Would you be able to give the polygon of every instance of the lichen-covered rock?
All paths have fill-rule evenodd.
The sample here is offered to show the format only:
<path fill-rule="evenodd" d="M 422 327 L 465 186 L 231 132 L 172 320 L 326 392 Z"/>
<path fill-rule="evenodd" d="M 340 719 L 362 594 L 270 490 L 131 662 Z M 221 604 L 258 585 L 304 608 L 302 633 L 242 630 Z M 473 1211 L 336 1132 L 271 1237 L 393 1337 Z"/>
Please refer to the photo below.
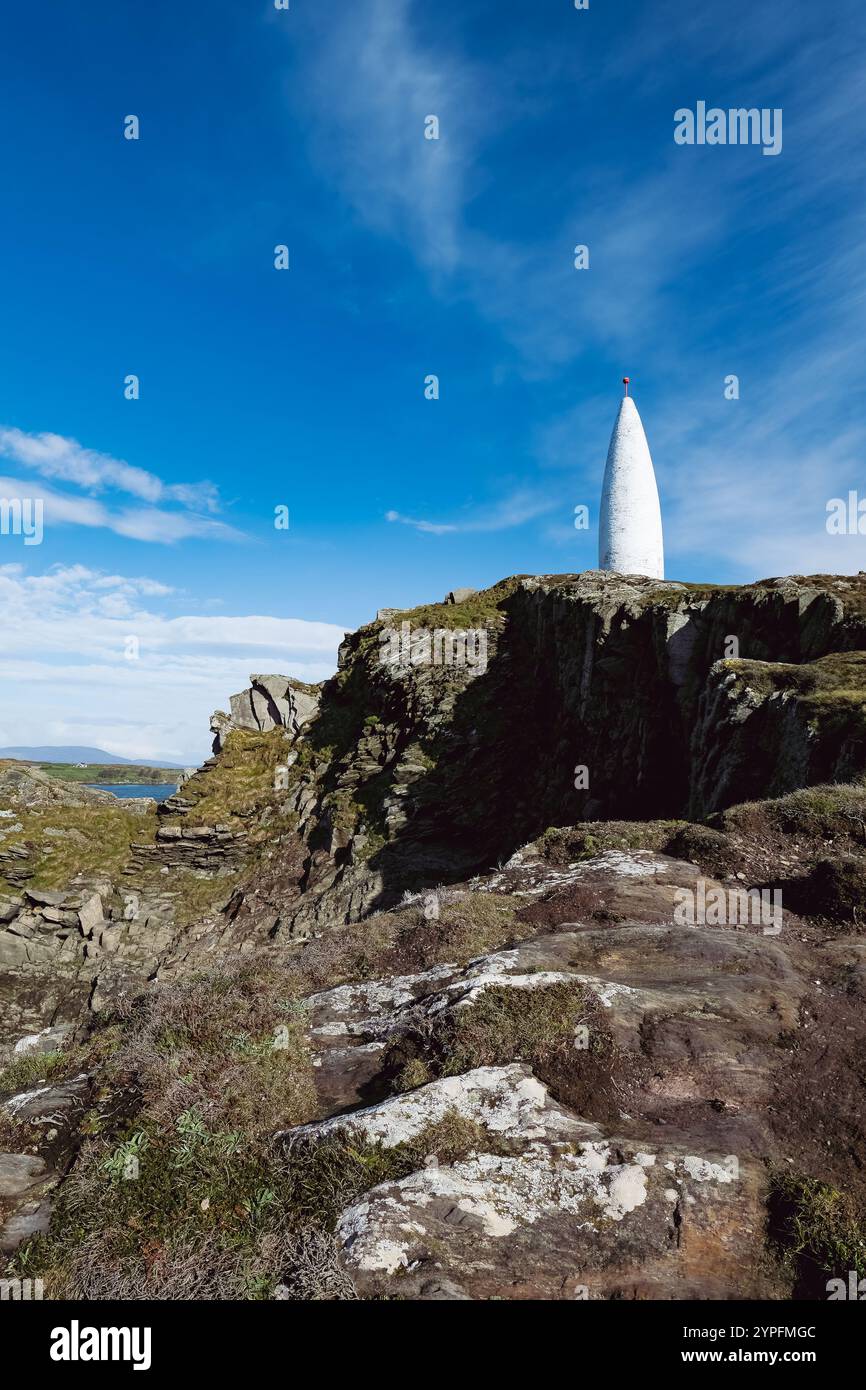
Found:
<path fill-rule="evenodd" d="M 370 1143 L 380 1143 L 386 1148 L 411 1141 L 453 1112 L 491 1132 L 517 1141 L 548 1137 L 575 1140 L 596 1134 L 595 1126 L 586 1124 L 571 1116 L 550 1099 L 546 1088 L 524 1064 L 515 1063 L 504 1067 L 482 1067 L 457 1076 L 444 1077 L 406 1095 L 392 1097 L 371 1108 L 336 1117 L 292 1131 L 294 1137 L 323 1138 L 338 1131 L 351 1131 Z"/>
<path fill-rule="evenodd" d="M 743 1170 L 737 1157 L 689 1153 L 675 1147 L 659 1150 L 625 1138 L 609 1136 L 558 1106 L 526 1065 L 514 1064 L 445 1078 L 370 1108 L 295 1131 L 296 1138 L 323 1140 L 338 1132 L 387 1149 L 416 1142 L 451 1114 L 471 1123 L 480 1135 L 477 1148 L 458 1161 L 442 1164 L 432 1151 L 421 1168 L 401 1180 L 380 1185 L 340 1213 L 335 1231 L 345 1265 L 361 1295 L 415 1298 L 439 1296 L 474 1298 L 730 1297 L 745 1284 L 758 1287 L 758 1272 L 743 1274 L 742 1259 L 754 1261 L 763 1236 L 759 1174 Z"/>
<path fill-rule="evenodd" d="M 187 1026 L 161 1028 L 133 1065 L 119 1066 L 111 1048 L 131 1046 L 153 982 L 170 989 L 229 961 L 276 991 L 308 1080 L 303 1110 L 274 1114 L 255 1164 L 275 1165 L 263 1189 L 307 1211 L 324 1168 L 324 1209 L 305 1248 L 329 1261 L 326 1284 L 380 1298 L 776 1297 L 795 1286 L 767 1247 L 768 1176 L 782 1164 L 859 1192 L 866 971 L 858 915 L 866 814 L 864 721 L 866 577 L 793 579 L 722 589 L 594 573 L 517 579 L 399 614 L 410 628 L 484 632 L 484 664 L 383 661 L 385 614 L 342 644 L 339 673 L 319 691 L 276 677 L 257 677 L 219 721 L 219 748 L 104 869 L 93 854 L 69 884 L 34 852 L 29 810 L 0 819 L 0 1058 L 23 1083 L 55 1028 L 68 1065 L 0 1105 L 9 1154 L 31 1153 L 46 1164 L 3 1225 L 0 1246 L 45 1227 L 51 1184 L 68 1172 L 95 1102 L 115 1121 L 131 1114 L 162 1145 L 167 1097 L 198 1114 Z M 757 920 L 690 921 L 679 913 L 684 896 L 780 886 L 785 920 L 770 935 Z M 275 1042 L 254 1012 L 229 1038 L 231 1103 L 248 1107 L 243 1078 L 255 1059 L 266 1079 Z M 139 1063 L 166 1068 L 158 1096 L 128 1091 Z M 819 914 L 809 889 L 834 889 L 833 914 Z M 287 1268 L 282 1289 L 320 1287 Z M 77 846 L 60 836 L 48 842 L 58 861 Z M 68 1147 L 56 1158 L 43 1147 L 55 1130 Z M 741 805 L 771 787 L 786 795 Z M 22 1034 L 38 1041 L 16 1056 Z"/>
<path fill-rule="evenodd" d="M 759 1175 L 728 1166 L 717 1158 L 668 1150 L 650 1151 L 611 1137 L 570 1144 L 535 1139 L 517 1156 L 478 1152 L 450 1166 L 430 1165 L 403 1180 L 380 1186 L 343 1212 L 336 1228 L 345 1263 L 361 1295 L 419 1299 L 445 1282 L 453 1296 L 490 1299 L 729 1298 L 746 1296 L 761 1286 L 757 1269 L 763 1225 Z"/>

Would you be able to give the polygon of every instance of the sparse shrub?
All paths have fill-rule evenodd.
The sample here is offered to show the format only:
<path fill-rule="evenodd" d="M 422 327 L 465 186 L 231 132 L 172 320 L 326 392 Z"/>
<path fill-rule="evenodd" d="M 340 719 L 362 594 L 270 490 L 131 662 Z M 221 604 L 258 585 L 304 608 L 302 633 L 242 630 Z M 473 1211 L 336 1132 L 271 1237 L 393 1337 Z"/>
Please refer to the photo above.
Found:
<path fill-rule="evenodd" d="M 635 850 L 660 851 L 685 822 L 672 820 L 651 820 L 647 821 L 599 821 L 573 826 L 548 828 L 536 843 L 544 859 L 551 864 L 565 864 L 596 856 L 610 850 L 630 851 Z"/>
<path fill-rule="evenodd" d="M 701 824 L 684 824 L 678 829 L 664 846 L 664 852 L 672 857 L 694 863 L 705 873 L 717 878 L 724 878 L 735 872 L 740 866 L 741 856 L 732 844 L 729 835 Z"/>
<path fill-rule="evenodd" d="M 276 1290 L 275 1297 L 305 1301 L 351 1301 L 358 1298 L 351 1278 L 339 1264 L 336 1242 L 330 1233 L 311 1227 L 286 1235 L 283 1258 L 285 1272 L 283 1282 Z"/>
<path fill-rule="evenodd" d="M 779 837 L 790 837 L 816 844 L 831 838 L 835 843 L 853 841 L 856 846 L 866 845 L 866 787 L 862 783 L 818 785 L 802 788 L 782 797 L 760 801 L 742 803 L 712 817 L 711 821 L 722 830 L 760 835 L 767 843 Z"/>
<path fill-rule="evenodd" d="M 475 957 L 536 933 L 531 924 L 521 925 L 515 915 L 518 903 L 503 895 L 446 890 L 440 897 L 439 918 L 425 918 L 420 902 L 400 911 L 373 915 L 358 923 L 337 927 L 304 944 L 293 961 L 292 982 L 298 994 L 302 995 L 339 984 L 397 974 L 419 973 L 445 962 L 464 964 Z"/>
<path fill-rule="evenodd" d="M 496 1065 L 522 1060 L 536 1065 L 553 1052 L 563 1048 L 574 1049 L 575 1028 L 588 1020 L 591 1005 L 584 986 L 557 983 L 533 988 L 523 988 L 504 985 L 485 988 L 472 1005 L 450 1011 L 435 1043 L 444 1060 L 444 1074 L 460 1074 L 476 1067 Z"/>
<path fill-rule="evenodd" d="M 413 1057 L 408 1060 L 397 1075 L 395 1082 L 395 1091 L 400 1093 L 410 1091 L 428 1083 L 433 1078 L 429 1066 L 419 1057 Z"/>
<path fill-rule="evenodd" d="M 306 1014 L 295 998 L 285 971 L 246 963 L 226 971 L 202 973 L 188 979 L 154 987 L 140 1002 L 125 1026 L 123 1043 L 107 1065 L 107 1079 L 122 1086 L 133 1085 L 142 1093 L 145 1109 L 157 1125 L 171 1126 L 182 1113 L 196 1110 L 209 1130 L 239 1129 L 249 1134 L 268 1133 L 309 1119 L 315 1107 L 315 1093 L 305 1027 Z"/>
<path fill-rule="evenodd" d="M 13 1057 L 0 1073 L 0 1094 L 20 1092 L 35 1086 L 42 1082 L 47 1082 L 64 1069 L 66 1054 L 58 1050 L 44 1053 L 30 1052 Z"/>
<path fill-rule="evenodd" d="M 804 1297 L 826 1297 L 826 1281 L 828 1277 L 844 1277 L 848 1271 L 855 1271 L 859 1279 L 866 1276 L 866 1214 L 847 1194 L 820 1180 L 777 1169 L 772 1174 L 769 1195 L 770 1237 L 788 1265 L 796 1282 L 795 1292 Z"/>
<path fill-rule="evenodd" d="M 861 856 L 841 855 L 833 859 L 826 858 L 819 861 L 806 879 L 794 885 L 794 893 L 788 893 L 796 910 L 807 915 L 820 917 L 839 924 L 855 924 L 855 930 L 866 930 L 866 863 Z"/>
<path fill-rule="evenodd" d="M 442 1075 L 458 1075 L 478 1067 L 504 1065 L 516 1061 L 527 1061 L 540 1074 L 558 1053 L 575 1057 L 575 1029 L 596 1015 L 596 1002 L 582 985 L 562 982 L 529 988 L 502 984 L 485 988 L 473 1002 L 447 1011 L 427 1023 L 424 1030 L 404 1034 L 392 1043 L 382 1069 L 394 1078 L 396 1090 L 407 1090 Z"/>

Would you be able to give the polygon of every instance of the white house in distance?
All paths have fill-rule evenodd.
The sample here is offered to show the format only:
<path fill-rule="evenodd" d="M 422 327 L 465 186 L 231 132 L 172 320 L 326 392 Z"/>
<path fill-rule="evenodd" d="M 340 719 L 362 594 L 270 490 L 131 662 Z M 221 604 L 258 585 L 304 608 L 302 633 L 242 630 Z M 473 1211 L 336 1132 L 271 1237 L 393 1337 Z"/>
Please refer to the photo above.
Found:
<path fill-rule="evenodd" d="M 608 451 L 603 483 L 599 521 L 599 569 L 664 579 L 663 535 L 659 497 L 653 465 L 642 422 L 633 400 L 628 393 L 629 377 L 623 377 L 625 391 L 614 426 Z"/>

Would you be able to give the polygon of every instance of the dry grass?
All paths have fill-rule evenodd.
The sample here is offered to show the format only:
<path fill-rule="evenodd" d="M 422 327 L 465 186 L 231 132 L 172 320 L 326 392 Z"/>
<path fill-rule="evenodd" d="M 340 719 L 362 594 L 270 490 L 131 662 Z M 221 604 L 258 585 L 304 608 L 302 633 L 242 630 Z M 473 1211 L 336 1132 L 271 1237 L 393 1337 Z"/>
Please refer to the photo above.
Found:
<path fill-rule="evenodd" d="M 594 997 L 581 985 L 558 983 L 535 988 L 496 986 L 485 989 L 472 1005 L 449 1012 L 444 1028 L 436 1039 L 443 1056 L 445 1074 L 461 1074 L 476 1067 L 501 1065 L 515 1061 L 525 1061 L 541 1067 L 552 1053 L 563 1049 L 574 1050 L 575 1030 L 579 1024 L 586 1024 L 595 1012 Z"/>
<path fill-rule="evenodd" d="M 785 796 L 758 802 L 741 803 L 714 817 L 726 831 L 781 836 L 803 837 L 815 841 L 847 839 L 861 846 L 866 842 L 866 787 L 862 783 L 818 785 L 797 790 Z"/>
<path fill-rule="evenodd" d="M 235 890 L 245 880 L 246 872 L 239 872 L 231 874 L 204 875 L 191 870 L 181 870 L 175 869 L 170 876 L 168 884 L 162 891 L 171 896 L 173 903 L 173 920 L 179 928 L 201 922 L 204 917 L 218 910 L 227 903 Z"/>
<path fill-rule="evenodd" d="M 557 1054 L 575 1054 L 575 1030 L 598 1017 L 597 1001 L 582 985 L 561 982 L 530 988 L 502 985 L 486 987 L 473 1003 L 436 1015 L 423 1032 L 405 1034 L 393 1043 L 384 1066 L 396 1076 L 398 1090 L 408 1090 L 442 1075 L 459 1075 L 478 1067 L 503 1065 L 518 1061 L 528 1062 L 541 1074 Z"/>
<path fill-rule="evenodd" d="M 535 934 L 538 929 L 515 920 L 521 902 L 501 895 L 448 891 L 439 894 L 439 917 L 427 918 L 420 902 L 396 911 L 374 915 L 358 923 L 335 928 L 299 947 L 292 961 L 292 975 L 298 994 L 307 994 L 344 983 L 393 975 L 419 973 L 445 962 L 464 964 L 473 958 Z"/>
<path fill-rule="evenodd" d="M 135 1008 L 125 1026 L 123 1043 L 107 1064 L 105 1073 L 110 1085 L 135 1087 L 142 1096 L 149 1119 L 157 1126 L 171 1126 L 182 1113 L 195 1109 L 209 1129 L 219 1129 L 227 1125 L 253 1135 L 297 1124 L 313 1115 L 316 1096 L 306 1036 L 306 1016 L 283 970 L 253 963 L 154 987 Z"/>
<path fill-rule="evenodd" d="M 292 743 L 285 730 L 276 729 L 264 734 L 238 729 L 228 735 L 216 765 L 196 773 L 181 789 L 181 796 L 194 801 L 194 807 L 182 818 L 185 825 L 209 825 L 225 823 L 239 829 L 269 806 L 276 805 L 285 798 L 285 790 L 275 791 L 276 768 L 284 764 Z"/>
<path fill-rule="evenodd" d="M 769 1202 L 771 1237 L 800 1286 L 802 1296 L 825 1297 L 827 1277 L 846 1279 L 849 1271 L 856 1272 L 858 1279 L 866 1277 L 866 1213 L 846 1194 L 822 1181 L 778 1169 L 771 1175 Z"/>

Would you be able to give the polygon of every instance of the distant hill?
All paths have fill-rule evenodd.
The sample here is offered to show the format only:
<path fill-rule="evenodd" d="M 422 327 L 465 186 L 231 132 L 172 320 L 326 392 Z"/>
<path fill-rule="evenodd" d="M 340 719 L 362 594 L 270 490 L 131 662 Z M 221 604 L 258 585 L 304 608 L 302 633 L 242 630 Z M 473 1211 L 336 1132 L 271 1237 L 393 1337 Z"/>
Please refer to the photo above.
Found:
<path fill-rule="evenodd" d="M 103 749 L 84 746 L 21 746 L 0 748 L 0 757 L 39 762 L 74 763 L 80 762 L 101 765 L 134 765 L 173 769 L 183 769 L 181 765 L 157 759 L 132 759 L 113 755 Z"/>

